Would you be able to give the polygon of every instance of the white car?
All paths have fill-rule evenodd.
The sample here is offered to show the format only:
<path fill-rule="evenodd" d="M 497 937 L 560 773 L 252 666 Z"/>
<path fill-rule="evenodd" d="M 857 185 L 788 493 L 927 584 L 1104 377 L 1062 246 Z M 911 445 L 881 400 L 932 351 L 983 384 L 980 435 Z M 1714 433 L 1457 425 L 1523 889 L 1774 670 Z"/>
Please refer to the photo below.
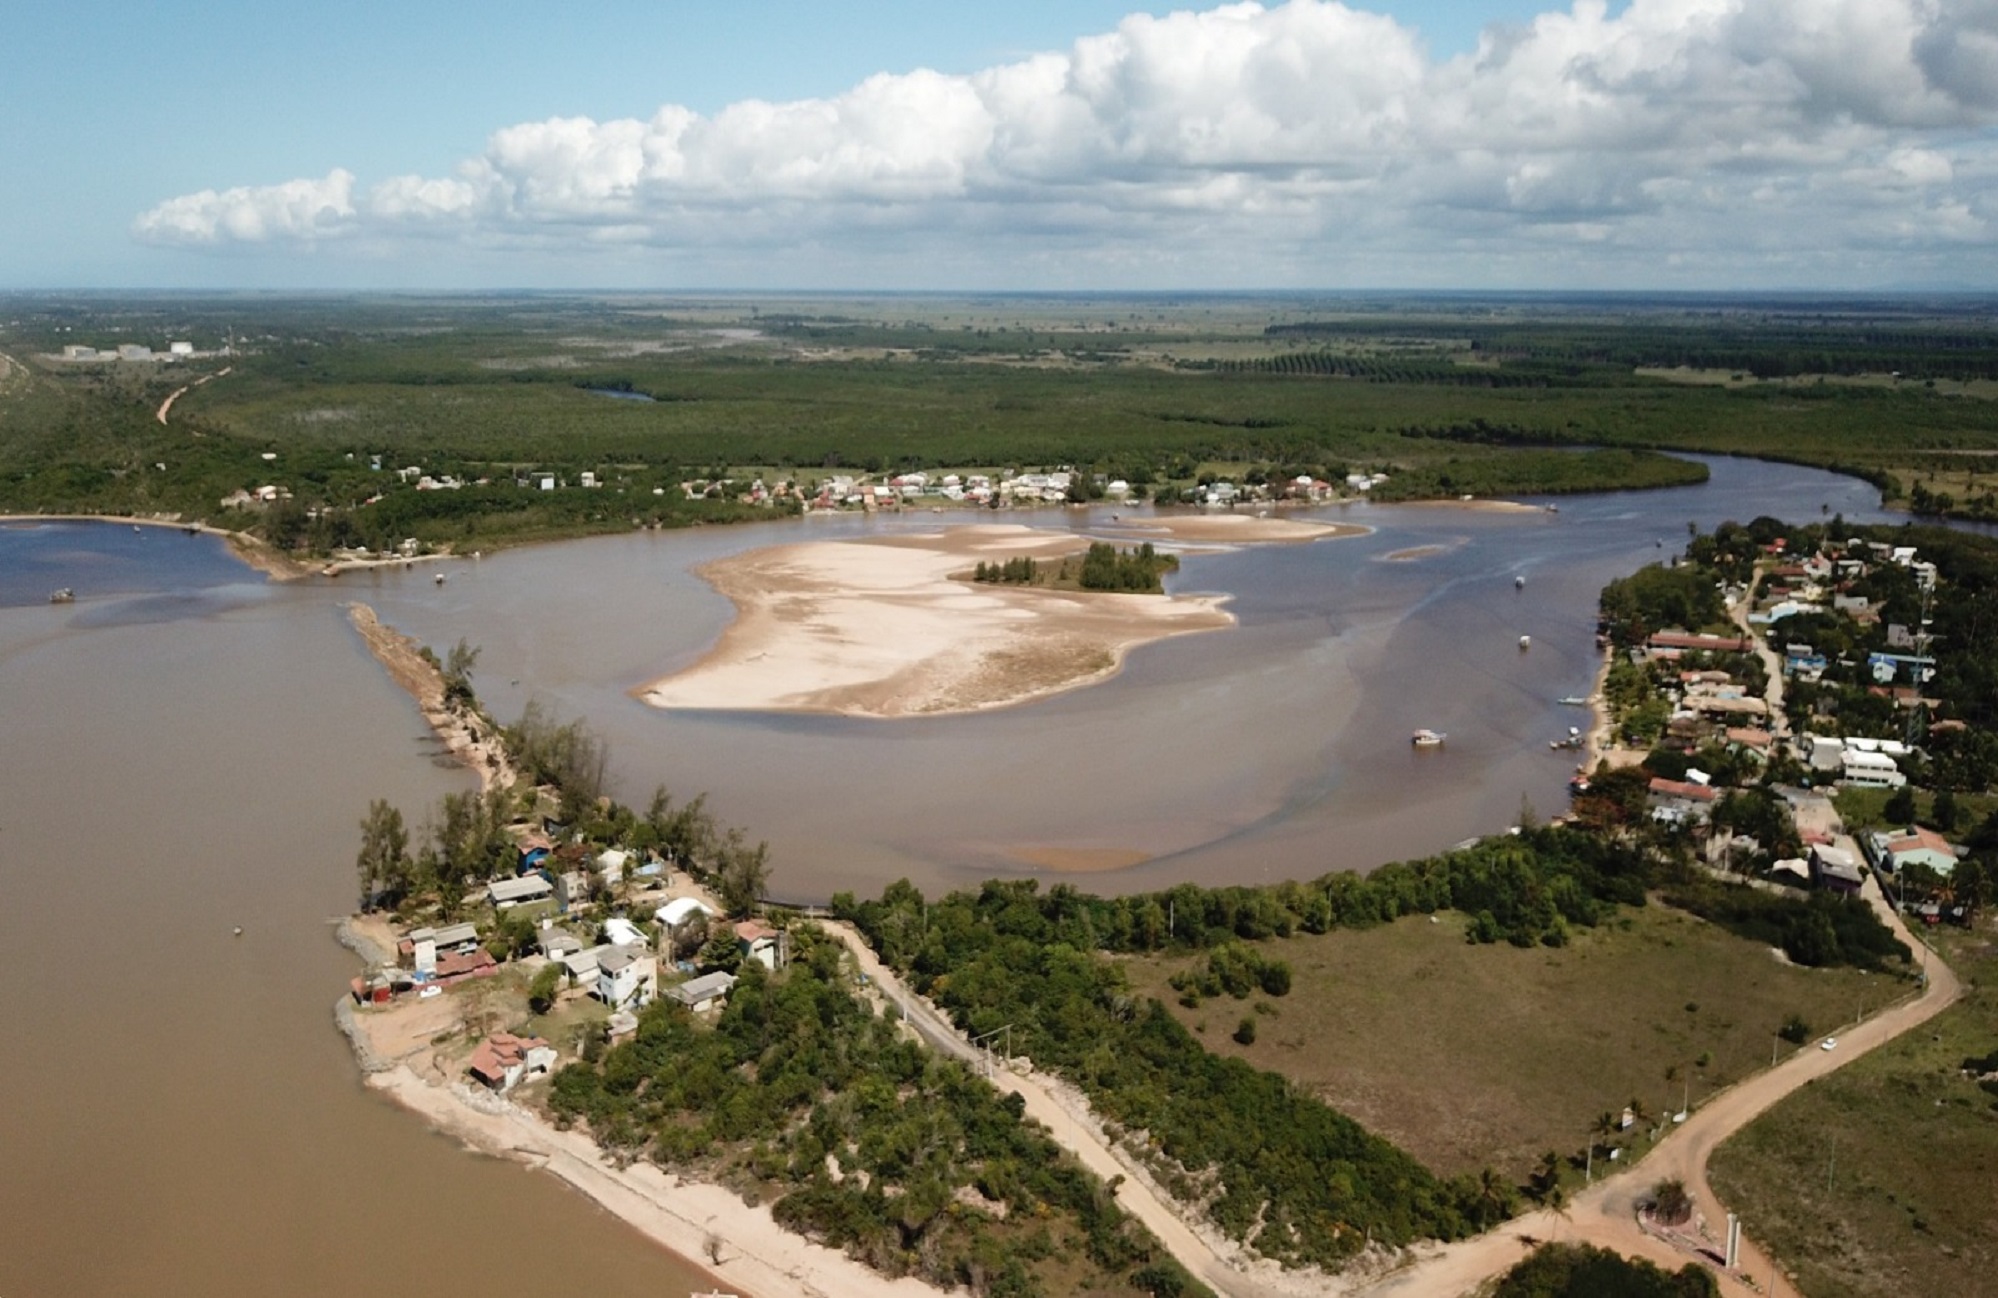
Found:
<path fill-rule="evenodd" d="M 1830 1051 L 1834 1049 L 1837 1043 L 1837 1038 L 1833 1037 L 1826 1037 L 1820 1044 L 1820 1049 L 1826 1051 Z"/>

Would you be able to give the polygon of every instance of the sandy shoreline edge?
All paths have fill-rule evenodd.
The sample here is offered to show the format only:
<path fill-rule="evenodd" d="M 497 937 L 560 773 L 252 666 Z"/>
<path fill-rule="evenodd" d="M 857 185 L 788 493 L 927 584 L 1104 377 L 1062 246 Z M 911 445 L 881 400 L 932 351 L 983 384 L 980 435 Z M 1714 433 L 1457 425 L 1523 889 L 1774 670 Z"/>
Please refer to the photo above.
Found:
<path fill-rule="evenodd" d="M 402 1063 L 367 1076 L 365 1085 L 477 1152 L 516 1161 L 554 1175 L 656 1243 L 735 1292 L 760 1298 L 824 1298 L 828 1295 L 882 1294 L 902 1298 L 936 1298 L 949 1292 L 910 1278 L 890 1280 L 837 1252 L 783 1229 L 766 1205 L 751 1205 L 719 1185 L 685 1181 L 647 1162 L 617 1168 L 606 1161 L 590 1137 L 579 1131 L 562 1132 L 506 1099 L 457 1083 L 445 1087 L 426 1082 Z"/>
<path fill-rule="evenodd" d="M 883 719 L 958 714 L 1018 705 L 1106 680 L 1120 671 L 1132 650 L 1163 639 L 1235 626 L 1227 596 L 1132 594 L 976 583 L 966 579 L 977 565 L 1028 557 L 1042 564 L 1079 554 L 1093 541 L 1091 535 L 1008 524 L 970 524 L 893 537 L 792 543 L 725 557 L 702 566 L 697 572 L 735 605 L 736 619 L 699 663 L 632 691 L 656 708 L 812 712 Z M 1316 540 L 1364 533 L 1356 526 L 1234 516 L 1197 517 L 1147 516 L 1103 530 L 1124 548 L 1145 542 L 1247 544 Z"/>

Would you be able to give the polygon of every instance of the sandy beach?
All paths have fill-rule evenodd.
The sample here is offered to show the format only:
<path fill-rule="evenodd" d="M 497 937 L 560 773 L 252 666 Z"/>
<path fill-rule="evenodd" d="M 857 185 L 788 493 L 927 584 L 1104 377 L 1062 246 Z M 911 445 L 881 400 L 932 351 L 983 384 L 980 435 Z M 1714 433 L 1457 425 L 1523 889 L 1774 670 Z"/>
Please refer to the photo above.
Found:
<path fill-rule="evenodd" d="M 666 1249 L 711 1271 L 724 1288 L 759 1298 L 823 1298 L 827 1295 L 879 1294 L 902 1298 L 934 1298 L 947 1292 L 910 1278 L 891 1280 L 840 1253 L 782 1229 L 766 1205 L 748 1206 L 742 1198 L 717 1185 L 687 1182 L 645 1161 L 620 1169 L 606 1161 L 589 1136 L 580 1131 L 561 1132 L 512 1103 L 459 1082 L 444 1087 L 427 1083 L 405 1066 L 370 1076 L 368 1084 L 474 1150 L 534 1166 L 557 1176 Z"/>
<path fill-rule="evenodd" d="M 1131 649 L 1166 637 L 1233 626 L 1222 597 L 1096 593 L 977 584 L 964 579 L 977 563 L 1027 556 L 1046 562 L 1082 552 L 1087 537 L 1014 525 L 976 525 L 891 539 L 805 543 L 765 549 L 707 564 L 698 572 L 737 605 L 737 618 L 711 652 L 692 668 L 634 691 L 643 701 L 660 708 L 787 710 L 886 718 L 966 712 L 1012 705 L 1106 679 L 1117 671 Z M 1341 534 L 1333 528 L 1245 517 L 1222 525 L 1231 540 L 1304 539 Z M 1146 531 L 1163 539 L 1211 529 L 1221 518 L 1145 519 Z"/>

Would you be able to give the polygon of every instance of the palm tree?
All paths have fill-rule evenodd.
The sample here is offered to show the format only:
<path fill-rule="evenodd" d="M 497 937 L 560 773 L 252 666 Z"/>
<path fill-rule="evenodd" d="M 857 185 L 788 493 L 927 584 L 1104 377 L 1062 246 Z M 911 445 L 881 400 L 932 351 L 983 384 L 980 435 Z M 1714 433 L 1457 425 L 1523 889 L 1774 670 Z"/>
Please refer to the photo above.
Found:
<path fill-rule="evenodd" d="M 1487 1227 L 1511 1215 L 1515 1190 L 1500 1174 L 1488 1166 L 1481 1170 L 1477 1179 L 1477 1209 L 1481 1228 Z"/>
<path fill-rule="evenodd" d="M 1531 1182 L 1535 1194 L 1543 1203 L 1548 1202 L 1550 1194 L 1559 1188 L 1560 1180 L 1560 1157 L 1555 1151 L 1549 1150 L 1542 1155 L 1538 1165 L 1531 1177 Z"/>
<path fill-rule="evenodd" d="M 1558 1221 L 1572 1224 L 1572 1205 L 1568 1195 L 1564 1188 L 1556 1184 L 1547 1197 L 1547 1207 L 1554 1215 Z M 1558 1238 L 1558 1226 L 1556 1232 Z"/>

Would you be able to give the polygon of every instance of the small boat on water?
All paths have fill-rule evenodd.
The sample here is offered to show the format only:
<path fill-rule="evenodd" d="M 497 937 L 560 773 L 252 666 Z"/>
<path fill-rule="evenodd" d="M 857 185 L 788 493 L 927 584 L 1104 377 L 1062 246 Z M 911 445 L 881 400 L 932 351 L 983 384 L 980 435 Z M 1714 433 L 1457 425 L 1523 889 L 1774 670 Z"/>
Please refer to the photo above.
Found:
<path fill-rule="evenodd" d="M 1441 746 L 1447 737 L 1444 733 L 1425 728 L 1416 730 L 1412 736 L 1412 743 L 1415 748 L 1431 748 Z"/>
<path fill-rule="evenodd" d="M 1521 635 L 1518 640 L 1518 646 L 1521 650 L 1525 650 L 1530 647 L 1531 639 L 1529 635 Z"/>
<path fill-rule="evenodd" d="M 73 589 L 65 587 L 53 591 L 49 597 L 49 603 L 54 604 L 66 604 L 75 602 L 75 595 Z"/>
<path fill-rule="evenodd" d="M 1523 589 L 1526 583 L 1524 576 L 1515 576 L 1515 590 Z"/>
<path fill-rule="evenodd" d="M 1582 696 L 1566 696 L 1557 700 L 1558 704 L 1570 706 L 1589 706 L 1589 699 Z"/>
<path fill-rule="evenodd" d="M 1578 728 L 1570 727 L 1568 734 L 1565 738 L 1549 741 L 1549 746 L 1553 751 L 1580 749 L 1584 743 L 1584 737 Z"/>

